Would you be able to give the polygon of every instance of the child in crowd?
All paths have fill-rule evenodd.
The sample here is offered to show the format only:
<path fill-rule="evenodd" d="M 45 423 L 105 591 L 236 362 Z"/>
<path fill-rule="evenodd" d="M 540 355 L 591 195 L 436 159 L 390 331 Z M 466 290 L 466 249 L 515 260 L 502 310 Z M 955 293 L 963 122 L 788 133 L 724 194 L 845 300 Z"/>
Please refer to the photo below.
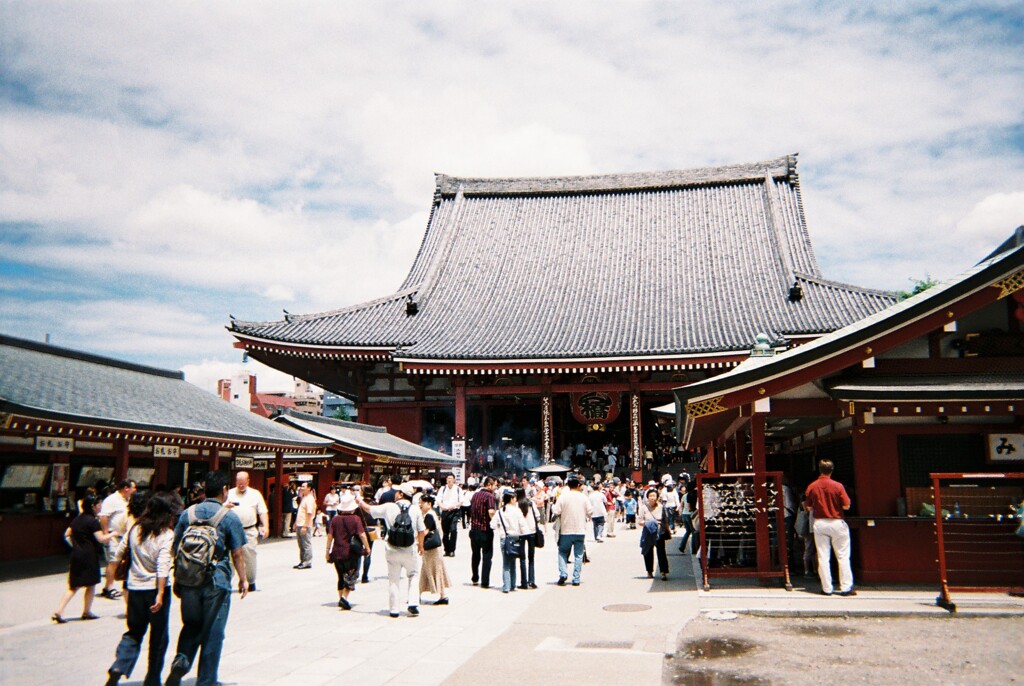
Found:
<path fill-rule="evenodd" d="M 636 513 L 637 503 L 634 494 L 631 490 L 626 495 L 623 505 L 623 507 L 625 514 L 625 519 L 629 529 L 636 529 Z"/>
<path fill-rule="evenodd" d="M 314 527 L 313 536 L 323 536 L 327 525 L 327 518 L 326 513 L 319 509 L 314 519 Z"/>

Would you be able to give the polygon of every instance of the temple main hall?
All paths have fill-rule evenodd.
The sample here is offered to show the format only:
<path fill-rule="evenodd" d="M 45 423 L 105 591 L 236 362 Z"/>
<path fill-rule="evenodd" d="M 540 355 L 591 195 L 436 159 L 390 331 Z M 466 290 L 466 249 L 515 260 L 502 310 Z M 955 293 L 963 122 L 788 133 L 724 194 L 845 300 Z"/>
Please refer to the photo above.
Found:
<path fill-rule="evenodd" d="M 400 288 L 375 300 L 326 312 L 285 316 L 280 321 L 258 322 L 232 318 L 228 330 L 251 358 L 355 400 L 360 422 L 384 426 L 394 434 L 429 447 L 450 450 L 452 437 L 465 438 L 470 457 L 489 449 L 529 452 L 537 462 L 554 460 L 569 447 L 620 445 L 619 467 L 636 473 L 643 465 L 644 453 L 663 436 L 650 409 L 673 401 L 672 389 L 723 373 L 747 358 L 759 333 L 777 350 L 802 344 L 884 309 L 896 301 L 893 293 L 835 282 L 822 275 L 807 229 L 795 154 L 764 161 L 689 170 L 548 178 L 461 178 L 437 174 L 429 220 L 416 258 Z"/>

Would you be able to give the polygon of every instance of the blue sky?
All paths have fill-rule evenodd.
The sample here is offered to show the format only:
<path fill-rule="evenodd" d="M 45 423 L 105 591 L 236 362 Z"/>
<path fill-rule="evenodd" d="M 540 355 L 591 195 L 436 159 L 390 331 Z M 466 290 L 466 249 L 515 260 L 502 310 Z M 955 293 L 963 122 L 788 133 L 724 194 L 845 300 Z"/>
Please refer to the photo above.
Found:
<path fill-rule="evenodd" d="M 33 338 L 185 371 L 191 380 L 208 388 L 240 361 L 224 328 L 230 313 L 245 319 L 279 319 L 281 312 L 321 311 L 384 295 L 402 281 L 426 224 L 435 172 L 469 176 L 557 175 L 685 168 L 759 160 L 798 151 L 805 210 L 816 252 L 827 277 L 873 287 L 905 288 L 910 277 L 954 275 L 979 259 L 1024 221 L 1024 15 L 1021 3 L 849 3 L 477 3 L 87 3 L 7 2 L 0 4 L 0 332 Z"/>

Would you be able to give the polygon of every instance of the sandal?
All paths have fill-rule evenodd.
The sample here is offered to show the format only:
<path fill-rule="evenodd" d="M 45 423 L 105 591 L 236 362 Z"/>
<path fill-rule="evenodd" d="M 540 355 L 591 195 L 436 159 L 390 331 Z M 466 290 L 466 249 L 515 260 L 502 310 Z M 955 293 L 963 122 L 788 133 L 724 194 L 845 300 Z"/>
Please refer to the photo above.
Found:
<path fill-rule="evenodd" d="M 68 622 L 68 620 L 62 617 L 60 614 L 55 613 L 51 616 L 51 620 L 59 624 L 63 624 Z"/>
<path fill-rule="evenodd" d="M 99 616 L 95 614 L 90 612 L 91 613 L 86 613 L 81 616 L 82 621 L 83 620 L 95 620 L 100 618 Z"/>
<path fill-rule="evenodd" d="M 100 595 L 105 598 L 113 600 L 117 599 L 122 597 L 122 593 L 116 589 L 104 589 Z"/>

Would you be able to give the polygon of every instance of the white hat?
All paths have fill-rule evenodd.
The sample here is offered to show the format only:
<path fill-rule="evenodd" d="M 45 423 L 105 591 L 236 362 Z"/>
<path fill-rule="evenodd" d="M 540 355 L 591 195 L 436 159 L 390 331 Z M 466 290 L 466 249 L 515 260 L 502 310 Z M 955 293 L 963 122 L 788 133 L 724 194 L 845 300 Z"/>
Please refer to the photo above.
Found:
<path fill-rule="evenodd" d="M 412 486 L 408 483 L 403 483 L 395 489 L 407 496 L 411 498 L 414 494 L 414 490 Z"/>
<path fill-rule="evenodd" d="M 355 510 L 358 508 L 354 495 L 350 492 L 346 492 L 341 495 L 337 508 L 340 512 L 347 512 Z"/>

